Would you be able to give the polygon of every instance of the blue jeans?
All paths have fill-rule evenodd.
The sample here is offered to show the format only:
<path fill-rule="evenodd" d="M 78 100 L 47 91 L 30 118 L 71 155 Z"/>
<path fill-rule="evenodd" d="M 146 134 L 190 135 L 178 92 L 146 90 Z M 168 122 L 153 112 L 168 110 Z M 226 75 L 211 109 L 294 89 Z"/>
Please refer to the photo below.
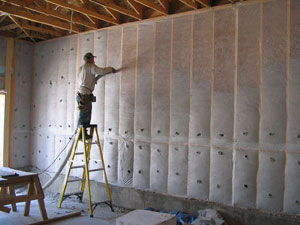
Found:
<path fill-rule="evenodd" d="M 86 126 L 90 125 L 91 118 L 92 112 L 92 103 L 91 101 L 87 104 L 90 104 L 90 110 L 86 111 L 84 111 L 80 110 L 79 115 L 77 126 L 78 128 L 81 125 Z M 76 99 L 76 100 L 79 105 L 80 100 L 80 96 L 78 95 L 77 94 Z"/>

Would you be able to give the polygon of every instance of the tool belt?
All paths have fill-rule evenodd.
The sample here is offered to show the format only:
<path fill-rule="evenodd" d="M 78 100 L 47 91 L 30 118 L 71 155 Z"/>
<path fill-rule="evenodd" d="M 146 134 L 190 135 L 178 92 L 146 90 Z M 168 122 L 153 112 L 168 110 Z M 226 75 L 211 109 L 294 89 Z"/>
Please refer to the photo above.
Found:
<path fill-rule="evenodd" d="M 78 92 L 77 91 L 77 96 L 79 96 L 78 107 L 79 110 L 82 111 L 87 112 L 85 111 L 90 111 L 91 109 L 92 104 L 93 94 L 87 94 L 89 95 L 81 94 Z"/>

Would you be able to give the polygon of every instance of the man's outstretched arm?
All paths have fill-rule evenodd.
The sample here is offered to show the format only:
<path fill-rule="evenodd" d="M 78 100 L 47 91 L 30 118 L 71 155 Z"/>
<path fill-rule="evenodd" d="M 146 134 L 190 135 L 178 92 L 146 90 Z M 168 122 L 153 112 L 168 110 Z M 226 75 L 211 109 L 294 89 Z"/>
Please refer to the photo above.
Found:
<path fill-rule="evenodd" d="M 108 67 L 102 68 L 95 65 L 93 68 L 94 72 L 93 70 L 92 73 L 97 74 L 95 80 L 96 78 L 96 82 L 102 77 L 108 74 L 112 73 L 116 73 L 117 71 L 112 67 Z"/>

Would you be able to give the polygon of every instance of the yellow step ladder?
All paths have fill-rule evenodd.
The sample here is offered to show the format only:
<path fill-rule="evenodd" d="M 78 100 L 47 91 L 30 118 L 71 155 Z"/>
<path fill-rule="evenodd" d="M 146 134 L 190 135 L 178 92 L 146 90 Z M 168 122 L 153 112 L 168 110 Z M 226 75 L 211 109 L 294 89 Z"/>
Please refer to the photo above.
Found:
<path fill-rule="evenodd" d="M 109 187 L 106 173 L 105 168 L 101 146 L 97 128 L 97 125 L 91 125 L 87 126 L 81 126 L 77 129 L 76 138 L 72 148 L 71 154 L 69 159 L 67 172 L 64 180 L 58 204 L 58 208 L 60 208 L 62 203 L 64 199 L 70 196 L 75 195 L 79 197 L 80 201 L 82 201 L 84 191 L 85 187 L 85 184 L 87 184 L 90 216 L 93 217 L 93 212 L 97 206 L 102 203 L 106 204 L 110 207 L 112 211 L 114 211 L 112 203 L 111 193 Z M 103 171 L 109 200 L 107 201 L 92 203 L 92 199 L 91 195 L 89 173 L 91 172 L 95 172 L 97 171 Z M 80 191 L 71 193 L 65 193 L 67 186 L 67 184 L 72 182 L 81 182 L 81 186 Z M 90 159 L 91 147 L 94 143 L 98 146 L 100 155 L 100 160 L 96 159 Z M 72 169 L 79 169 L 82 168 L 83 172 L 82 178 L 78 179 L 69 179 L 69 176 Z M 98 161 L 102 161 L 102 167 L 95 169 L 89 169 L 89 160 Z M 79 162 L 79 160 L 75 161 L 75 157 L 79 155 L 84 155 L 84 164 L 76 165 L 76 162 Z M 80 139 L 83 143 L 83 152 L 76 152 L 77 146 Z M 96 132 L 97 141 L 93 143 L 93 136 Z M 87 128 L 90 128 L 90 135 L 87 134 Z"/>

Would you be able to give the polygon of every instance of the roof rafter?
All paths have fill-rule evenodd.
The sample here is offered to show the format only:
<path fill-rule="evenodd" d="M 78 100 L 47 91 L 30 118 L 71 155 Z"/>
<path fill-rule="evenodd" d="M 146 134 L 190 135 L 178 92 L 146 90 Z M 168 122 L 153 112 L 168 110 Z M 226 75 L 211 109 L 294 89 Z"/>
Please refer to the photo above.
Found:
<path fill-rule="evenodd" d="M 111 9 L 107 7 L 103 6 L 104 9 L 114 18 L 118 21 L 120 21 L 120 13 Z"/>
<path fill-rule="evenodd" d="M 162 7 L 166 9 L 168 12 L 169 6 L 169 1 L 167 0 L 158 0 L 158 1 Z"/>
<path fill-rule="evenodd" d="M 14 29 L 18 27 L 18 24 L 17 26 L 14 22 L 13 24 L 11 24 L 4 26 L 0 27 L 0 30 L 9 30 Z"/>
<path fill-rule="evenodd" d="M 29 32 L 30 37 L 39 39 L 44 40 L 45 40 L 49 37 L 48 36 L 40 34 Z M 21 34 L 18 36 L 16 37 L 19 38 L 26 38 L 26 36 L 23 32 L 23 34 Z"/>
<path fill-rule="evenodd" d="M 142 16 L 133 11 L 127 9 L 117 5 L 112 1 L 110 0 L 90 0 L 90 2 L 100 5 L 102 5 L 106 7 L 116 11 L 120 13 L 131 17 L 136 19 L 141 20 L 142 18 Z"/>
<path fill-rule="evenodd" d="M 91 16 L 91 17 L 99 19 L 113 24 L 119 24 L 118 21 L 117 21 L 113 18 L 103 15 L 87 9 L 88 8 L 82 7 L 81 7 L 69 4 L 60 0 L 45 0 L 48 2 L 56 5 L 62 7 L 67 8 L 67 9 L 75 11 L 85 15 Z"/>
<path fill-rule="evenodd" d="M 27 31 L 22 28 L 18 20 L 18 19 L 13 16 L 9 15 L 9 18 L 23 31 L 26 36 L 30 38 L 33 42 L 37 42 L 32 38 L 34 37 L 31 37 Z"/>
<path fill-rule="evenodd" d="M 143 14 L 142 15 L 143 11 L 143 7 L 135 2 L 134 0 L 127 0 L 128 4 L 133 8 L 136 13 L 142 16 Z"/>
<path fill-rule="evenodd" d="M 36 0 L 26 0 L 24 1 L 25 5 L 28 5 L 35 1 Z"/>
<path fill-rule="evenodd" d="M 190 8 L 197 9 L 198 8 L 196 3 L 191 0 L 178 0 L 187 6 L 192 7 Z"/>
<path fill-rule="evenodd" d="M 18 7 L 10 5 L 6 4 L 8 3 L 2 3 L 4 4 L 0 4 L 0 12 L 4 12 L 10 14 L 19 18 L 21 18 L 35 22 L 48 25 L 51 26 L 61 29 L 65 30 L 70 31 L 70 24 L 67 23 L 54 18 L 48 17 L 43 16 L 45 15 L 38 15 L 27 12 Z M 74 25 L 72 31 L 75 33 L 80 33 L 80 30 L 75 26 Z"/>
<path fill-rule="evenodd" d="M 164 8 L 154 3 L 147 0 L 134 0 L 137 2 L 145 6 L 161 13 L 164 15 L 168 15 L 168 11 Z"/>
<path fill-rule="evenodd" d="M 35 26 L 28 24 L 28 22 L 26 21 L 22 21 L 21 25 L 23 29 L 34 31 L 42 33 L 47 34 L 54 36 L 59 37 L 64 35 L 64 32 L 52 30 L 48 29 Z"/>
<path fill-rule="evenodd" d="M 32 11 L 40 13 L 48 16 L 52 16 L 56 18 L 61 19 L 68 22 L 71 22 L 71 17 L 69 16 L 64 15 L 55 11 L 51 10 L 51 4 L 49 3 L 47 3 L 47 7 L 45 8 L 34 6 L 25 6 L 23 7 Z M 97 25 L 91 23 L 83 20 L 84 19 L 75 18 L 75 16 L 73 14 L 72 22 L 80 25 L 94 29 L 98 29 Z M 22 6 L 23 2 L 24 1 L 18 0 L 10 0 L 8 3 L 20 6 Z"/>
<path fill-rule="evenodd" d="M 206 7 L 211 7 L 210 0 L 195 0 L 198 2 L 203 6 Z"/>
<path fill-rule="evenodd" d="M 1 23 L 5 20 L 7 16 L 5 15 L 1 15 L 0 22 Z"/>

